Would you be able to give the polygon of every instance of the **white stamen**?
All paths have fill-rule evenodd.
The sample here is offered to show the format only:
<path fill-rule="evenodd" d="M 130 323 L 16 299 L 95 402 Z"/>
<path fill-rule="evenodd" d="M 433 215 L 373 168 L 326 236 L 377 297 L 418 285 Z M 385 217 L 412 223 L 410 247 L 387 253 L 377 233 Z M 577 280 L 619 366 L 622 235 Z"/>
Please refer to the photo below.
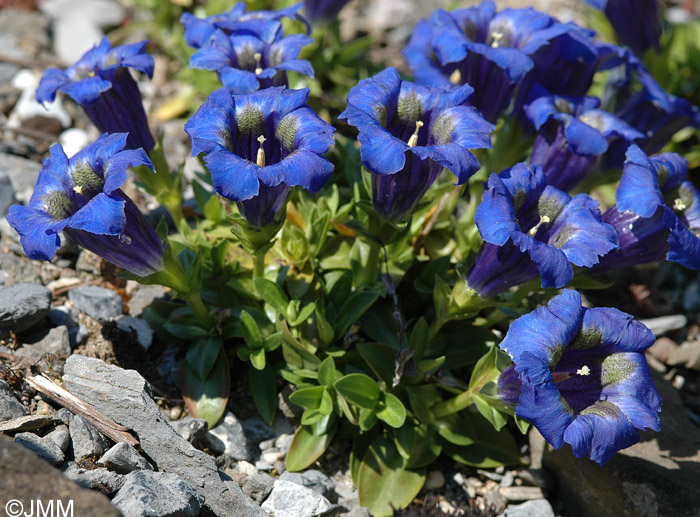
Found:
<path fill-rule="evenodd" d="M 458 68 L 450 75 L 449 79 L 451 83 L 457 85 L 461 84 L 461 72 Z"/>
<path fill-rule="evenodd" d="M 260 65 L 261 59 L 262 59 L 262 55 L 260 53 L 256 53 L 255 52 L 254 57 L 256 63 L 255 74 L 259 75 L 263 70 Z"/>
<path fill-rule="evenodd" d="M 266 162 L 265 159 L 265 152 L 263 148 L 263 144 L 266 140 L 266 138 L 262 135 L 257 139 L 260 144 L 260 147 L 257 152 L 256 162 L 259 167 L 264 167 Z"/>
<path fill-rule="evenodd" d="M 73 187 L 73 191 L 80 195 L 83 195 L 83 187 L 79 185 L 75 185 L 77 186 Z"/>
<path fill-rule="evenodd" d="M 500 45 L 500 40 L 506 35 L 503 33 L 498 31 L 494 31 L 491 35 L 493 39 L 491 44 L 492 48 L 498 48 Z"/>
<path fill-rule="evenodd" d="M 409 147 L 413 147 L 417 145 L 418 141 L 419 132 L 420 128 L 424 125 L 422 121 L 418 120 L 420 121 L 416 121 L 416 127 L 414 132 L 409 139 L 407 144 Z"/>
<path fill-rule="evenodd" d="M 687 205 L 679 198 L 674 200 L 674 209 L 678 211 L 683 211 L 687 209 Z"/>
<path fill-rule="evenodd" d="M 590 369 L 586 364 L 579 369 L 575 372 L 579 375 L 586 376 L 590 375 L 591 371 Z"/>
<path fill-rule="evenodd" d="M 534 237 L 542 224 L 545 224 L 550 222 L 551 220 L 549 216 L 545 215 L 541 215 L 540 218 L 539 222 L 532 228 L 528 231 L 528 235 L 532 237 Z"/>

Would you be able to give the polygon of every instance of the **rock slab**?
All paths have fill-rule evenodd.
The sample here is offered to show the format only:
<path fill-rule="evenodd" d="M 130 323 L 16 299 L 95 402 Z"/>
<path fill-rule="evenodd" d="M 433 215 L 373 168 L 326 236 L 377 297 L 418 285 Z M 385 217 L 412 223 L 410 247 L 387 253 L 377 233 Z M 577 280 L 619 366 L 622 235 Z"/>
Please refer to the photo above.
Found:
<path fill-rule="evenodd" d="M 164 517 L 168 516 L 189 517 L 196 517 L 200 510 L 200 504 L 192 486 L 174 474 L 145 471 L 136 471 L 127 475 L 124 484 L 111 503 L 126 517 Z"/>
<path fill-rule="evenodd" d="M 80 310 L 101 323 L 109 321 L 121 315 L 123 311 L 123 303 L 119 294 L 112 290 L 96 286 L 85 286 L 73 289 L 69 291 L 69 298 L 75 305 Z"/>
<path fill-rule="evenodd" d="M 272 491 L 269 496 L 262 505 L 262 508 L 275 517 L 313 517 L 329 511 L 332 507 L 331 503 L 324 497 L 309 488 L 292 482 L 277 479 L 275 482 Z"/>
<path fill-rule="evenodd" d="M 189 483 L 204 499 L 203 506 L 216 515 L 234 515 L 242 517 L 266 517 L 265 512 L 243 493 L 240 487 L 218 469 L 214 458 L 196 449 L 178 434 L 164 419 L 153 398 L 150 386 L 140 374 L 133 370 L 124 370 L 94 358 L 72 355 L 65 363 L 63 383 L 68 390 L 115 421 L 132 429 L 139 438 L 144 454 L 154 462 L 160 471 L 173 473 Z"/>
<path fill-rule="evenodd" d="M 48 315 L 50 310 L 51 292 L 46 288 L 40 285 L 31 283 L 19 283 L 0 289 L 0 332 L 12 330 L 18 334 L 28 329 Z"/>

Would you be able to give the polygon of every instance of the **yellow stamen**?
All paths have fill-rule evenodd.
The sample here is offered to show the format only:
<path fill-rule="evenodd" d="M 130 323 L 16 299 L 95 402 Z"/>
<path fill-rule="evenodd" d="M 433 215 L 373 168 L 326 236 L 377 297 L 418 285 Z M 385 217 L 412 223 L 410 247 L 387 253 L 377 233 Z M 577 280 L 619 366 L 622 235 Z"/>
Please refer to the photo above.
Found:
<path fill-rule="evenodd" d="M 413 147 L 417 145 L 420 128 L 424 125 L 422 121 L 418 120 L 420 121 L 416 121 L 416 127 L 414 132 L 409 139 L 407 144 L 409 147 Z"/>
<path fill-rule="evenodd" d="M 457 69 L 450 75 L 449 79 L 451 83 L 457 85 L 461 84 L 461 70 Z"/>
<path fill-rule="evenodd" d="M 255 74 L 259 75 L 263 70 L 260 65 L 261 59 L 262 59 L 262 55 L 260 53 L 256 53 L 255 52 L 254 57 L 256 63 Z"/>
<path fill-rule="evenodd" d="M 546 215 L 541 215 L 540 218 L 539 222 L 532 228 L 528 231 L 528 235 L 532 237 L 534 237 L 542 224 L 545 224 L 550 222 L 551 221 L 550 217 Z"/>
<path fill-rule="evenodd" d="M 74 192 L 75 192 L 80 195 L 83 195 L 83 187 L 78 185 L 73 188 Z"/>
<path fill-rule="evenodd" d="M 259 167 L 264 167 L 266 162 L 265 161 L 265 152 L 263 148 L 263 144 L 266 140 L 266 138 L 262 135 L 257 139 L 260 144 L 260 148 L 258 149 L 257 154 L 256 162 Z"/>
<path fill-rule="evenodd" d="M 683 211 L 687 209 L 687 205 L 679 198 L 674 200 L 674 209 L 678 211 Z"/>
<path fill-rule="evenodd" d="M 590 375 L 591 371 L 590 369 L 586 364 L 579 369 L 575 372 L 579 375 L 586 376 Z"/>

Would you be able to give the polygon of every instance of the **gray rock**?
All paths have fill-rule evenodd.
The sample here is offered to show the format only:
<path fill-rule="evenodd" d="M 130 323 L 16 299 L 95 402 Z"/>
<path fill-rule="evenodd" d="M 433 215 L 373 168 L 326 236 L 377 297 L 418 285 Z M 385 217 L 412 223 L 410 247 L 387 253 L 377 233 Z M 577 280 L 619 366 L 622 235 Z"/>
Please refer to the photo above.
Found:
<path fill-rule="evenodd" d="M 85 286 L 73 289 L 69 291 L 69 298 L 75 305 L 80 310 L 98 321 L 102 323 L 112 320 L 122 314 L 123 310 L 123 305 L 121 297 L 114 291 L 102 287 L 94 286 Z"/>
<path fill-rule="evenodd" d="M 0 171 L 0 216 L 4 217 L 7 215 L 9 206 L 16 203 L 15 192 L 9 177 L 4 172 Z"/>
<path fill-rule="evenodd" d="M 506 507 L 503 517 L 555 517 L 555 514 L 551 505 L 546 499 L 538 499 L 532 500 L 519 505 L 513 505 Z"/>
<path fill-rule="evenodd" d="M 659 336 L 671 331 L 680 329 L 686 326 L 687 322 L 687 317 L 681 314 L 664 316 L 648 319 L 638 320 L 646 326 L 653 332 L 655 336 Z"/>
<path fill-rule="evenodd" d="M 111 503 L 126 517 L 163 517 L 167 516 L 196 517 L 200 510 L 200 503 L 192 486 L 175 474 L 158 472 L 142 471 L 136 471 L 127 475 L 124 485 L 119 491 Z"/>
<path fill-rule="evenodd" d="M 171 421 L 170 424 L 182 438 L 191 443 L 195 443 L 201 439 L 207 432 L 207 424 L 205 420 L 201 419 L 196 419 L 190 416 L 175 421 Z"/>
<path fill-rule="evenodd" d="M 331 501 L 337 500 L 337 495 L 335 491 L 335 484 L 330 478 L 320 471 L 311 469 L 301 473 L 285 472 L 280 475 L 279 479 L 296 483 L 311 489 L 317 493 L 325 497 Z"/>
<path fill-rule="evenodd" d="M 76 271 L 89 273 L 93 275 L 101 275 L 106 262 L 103 258 L 89 250 L 82 249 L 78 256 L 75 267 Z"/>
<path fill-rule="evenodd" d="M 66 326 L 69 330 L 78 326 L 78 313 L 74 308 L 63 305 L 61 306 L 51 308 L 48 316 L 50 321 L 56 326 Z"/>
<path fill-rule="evenodd" d="M 97 464 L 106 467 L 111 470 L 121 474 L 126 474 L 135 470 L 153 470 L 153 466 L 149 463 L 129 444 L 122 442 L 115 445 L 105 453 L 101 459 L 97 461 Z"/>
<path fill-rule="evenodd" d="M 272 491 L 269 496 L 262 505 L 262 509 L 267 511 L 276 517 L 313 517 L 326 512 L 332 508 L 331 503 L 324 497 L 308 488 L 293 482 L 278 479 L 275 482 Z"/>
<path fill-rule="evenodd" d="M 294 428 L 284 416 L 280 414 L 276 414 L 272 426 L 268 425 L 259 415 L 240 421 L 249 445 L 254 446 L 266 440 L 274 439 L 283 434 L 294 434 Z"/>
<path fill-rule="evenodd" d="M 202 439 L 202 443 L 216 455 L 220 455 L 225 454 L 237 460 L 248 460 L 252 459 L 250 448 L 241 423 L 231 411 L 227 411 L 220 423 L 208 432 Z"/>
<path fill-rule="evenodd" d="M 15 433 L 29 431 L 36 431 L 42 428 L 55 423 L 58 421 L 56 417 L 43 415 L 26 415 L 6 421 L 0 423 L 0 433 Z"/>
<path fill-rule="evenodd" d="M 165 288 L 161 286 L 140 286 L 129 300 L 129 313 L 131 316 L 138 317 L 142 315 L 144 309 L 150 305 L 154 300 L 161 299 L 165 299 L 167 296 L 167 292 Z"/>
<path fill-rule="evenodd" d="M 683 296 L 683 307 L 686 313 L 697 313 L 700 309 L 700 282 L 694 281 L 688 285 L 684 291 Z"/>
<path fill-rule="evenodd" d="M 145 351 L 151 346 L 153 339 L 153 331 L 147 321 L 143 320 L 144 319 L 123 315 L 116 318 L 117 326 L 118 328 L 125 332 L 129 332 L 134 331 L 138 342 Z"/>
<path fill-rule="evenodd" d="M 104 438 L 85 418 L 80 415 L 74 415 L 69 422 L 69 430 L 72 442 L 74 455 L 76 460 L 86 457 L 100 457 L 107 449 L 107 445 Z"/>
<path fill-rule="evenodd" d="M 26 204 L 29 200 L 32 194 L 41 167 L 40 163 L 4 153 L 0 153 L 0 169 L 8 175 L 14 189 L 17 200 Z"/>
<path fill-rule="evenodd" d="M 501 487 L 500 490 L 501 494 L 510 502 L 517 502 L 541 499 L 544 497 L 542 490 L 538 487 L 524 486 L 510 486 L 508 487 Z"/>
<path fill-rule="evenodd" d="M 67 451 L 71 444 L 70 433 L 68 427 L 65 425 L 60 425 L 44 437 L 55 442 L 64 453 Z"/>
<path fill-rule="evenodd" d="M 109 470 L 105 468 L 96 468 L 88 470 L 80 467 L 74 462 L 70 462 L 67 468 L 62 473 L 69 479 L 82 487 L 100 491 L 101 492 L 110 495 L 121 489 L 125 482 L 126 476 Z"/>
<path fill-rule="evenodd" d="M 52 440 L 40 437 L 32 433 L 26 432 L 18 433 L 14 438 L 15 443 L 20 444 L 32 451 L 52 465 L 55 465 L 63 461 L 65 457 L 64 453 L 56 443 Z"/>
<path fill-rule="evenodd" d="M 24 344 L 15 351 L 16 354 L 33 359 L 37 361 L 47 354 L 54 354 L 63 357 L 70 356 L 71 352 L 68 327 L 62 325 L 30 336 Z"/>
<path fill-rule="evenodd" d="M 85 326 L 80 325 L 76 328 L 70 329 L 69 333 L 69 337 L 71 348 L 75 348 L 79 346 L 87 339 L 89 335 L 87 330 Z"/>
<path fill-rule="evenodd" d="M 25 407 L 18 401 L 9 385 L 4 381 L 0 379 L 0 421 L 6 421 L 21 417 L 28 413 Z"/>
<path fill-rule="evenodd" d="M 251 475 L 246 476 L 240 484 L 244 493 L 258 503 L 262 503 L 272 490 L 276 479 L 266 473 L 256 473 Z"/>
<path fill-rule="evenodd" d="M 196 449 L 184 439 L 164 420 L 158 407 L 154 402 L 150 385 L 135 371 L 122 369 L 97 359 L 72 354 L 65 363 L 63 381 L 69 391 L 117 422 L 132 429 L 139 438 L 144 455 L 153 461 L 159 470 L 176 474 L 189 483 L 204 497 L 204 506 L 216 515 L 234 515 L 242 517 L 265 516 L 264 512 L 241 491 L 240 487 L 217 469 L 215 459 L 203 452 Z"/>
<path fill-rule="evenodd" d="M 55 515 L 64 515 L 58 508 L 67 509 L 72 503 L 73 515 L 78 516 L 98 515 L 102 517 L 119 517 L 119 513 L 104 495 L 90 490 L 85 490 L 61 475 L 60 471 L 52 467 L 25 448 L 14 443 L 7 437 L 0 434 L 0 480 L 0 500 L 4 508 L 5 502 L 14 499 L 20 501 L 28 513 L 32 501 L 54 502 Z"/>
<path fill-rule="evenodd" d="M 0 270 L 6 275 L 5 284 L 8 285 L 22 283 L 30 283 L 37 284 L 41 282 L 41 278 L 39 268 L 29 259 L 23 255 L 23 250 L 19 245 L 19 251 L 22 255 L 17 255 L 13 253 L 8 253 L 0 254 Z M 3 238 L 6 234 L 2 227 L 7 223 L 5 218 L 0 218 L 0 233 L 3 233 Z M 8 239 L 3 239 L 3 245 L 8 244 Z M 17 234 L 12 230 L 15 235 Z"/>
<path fill-rule="evenodd" d="M 544 466 L 556 476 L 559 499 L 565 504 L 565 514 L 572 517 L 593 515 L 608 516 L 700 516 L 700 499 L 694 496 L 697 491 L 697 481 L 700 477 L 700 429 L 691 421 L 678 393 L 660 373 L 652 369 L 654 380 L 663 401 L 663 410 L 660 414 L 662 433 L 642 432 L 641 442 L 614 455 L 604 467 L 588 460 L 575 458 L 568 444 L 556 451 L 547 446 L 544 453 Z"/>
<path fill-rule="evenodd" d="M 48 315 L 51 301 L 51 292 L 41 285 L 30 283 L 19 283 L 0 289 L 0 332 L 10 330 L 20 333 L 28 329 Z"/>

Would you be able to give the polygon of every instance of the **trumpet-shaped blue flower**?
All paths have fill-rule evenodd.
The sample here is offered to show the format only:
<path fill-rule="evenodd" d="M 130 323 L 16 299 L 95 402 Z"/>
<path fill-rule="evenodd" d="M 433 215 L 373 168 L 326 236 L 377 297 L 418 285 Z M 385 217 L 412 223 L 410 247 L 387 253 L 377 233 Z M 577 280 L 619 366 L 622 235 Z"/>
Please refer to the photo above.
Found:
<path fill-rule="evenodd" d="M 483 297 L 489 297 L 540 275 L 542 287 L 563 287 L 574 278 L 572 265 L 589 268 L 598 263 L 599 258 L 617 247 L 617 237 L 613 227 L 602 222 L 597 202 L 584 193 L 572 197 L 548 184 L 540 166 L 521 163 L 497 175 L 491 174 L 481 203 L 476 210 L 475 221 L 485 243 L 477 256 L 468 276 L 468 284 Z"/>
<path fill-rule="evenodd" d="M 246 12 L 246 3 L 241 1 L 236 4 L 230 11 L 213 15 L 203 19 L 197 17 L 190 13 L 182 13 L 180 20 L 184 27 L 186 44 L 194 48 L 202 48 L 217 30 L 221 30 L 228 34 L 234 33 L 241 34 L 252 34 L 268 42 L 278 39 L 282 32 L 281 19 L 286 18 L 299 20 L 306 25 L 307 31 L 311 31 L 305 19 L 297 13 L 303 7 L 302 3 L 275 11 L 258 11 Z"/>
<path fill-rule="evenodd" d="M 613 115 L 599 109 L 600 100 L 593 97 L 570 97 L 549 95 L 545 92 L 540 92 L 545 93 L 525 107 L 526 116 L 538 132 L 529 163 L 541 166 L 549 184 L 561 190 L 568 191 L 584 180 L 595 167 L 601 155 L 607 151 L 609 142 L 617 138 L 627 143 L 645 136 Z"/>
<path fill-rule="evenodd" d="M 274 87 L 244 95 L 231 95 L 225 88 L 215 91 L 184 126 L 192 141 L 192 156 L 204 153 L 216 192 L 237 204 L 241 215 L 253 226 L 262 227 L 278 222 L 284 210 L 290 186 L 300 186 L 315 193 L 325 184 L 333 170 L 333 165 L 321 156 L 332 145 L 334 129 L 322 120 L 306 105 L 309 90 L 287 90 L 281 87 Z"/>
<path fill-rule="evenodd" d="M 348 93 L 348 108 L 338 117 L 359 129 L 362 163 L 372 174 L 372 193 L 374 207 L 383 218 L 390 221 L 398 221 L 406 219 L 445 166 L 457 177 L 457 184 L 463 183 L 481 167 L 469 149 L 490 148 L 490 133 L 494 127 L 483 119 L 475 109 L 464 105 L 473 90 L 467 85 L 460 87 L 425 87 L 401 80 L 395 68 L 388 68 L 373 77 L 361 81 Z"/>
<path fill-rule="evenodd" d="M 119 189 L 127 179 L 127 167 L 143 165 L 153 168 L 143 149 L 123 150 L 127 141 L 127 134 L 104 135 L 68 160 L 60 144 L 51 148 L 49 157 L 44 161 L 34 192 L 27 206 L 14 205 L 9 208 L 8 220 L 20 236 L 23 248 L 30 258 L 38 260 L 52 260 L 60 246 L 59 232 L 63 232 L 85 248 L 128 271 L 143 276 L 159 271 L 163 264 L 163 246 L 157 235 L 134 203 Z"/>
<path fill-rule="evenodd" d="M 297 59 L 303 46 L 309 44 L 312 40 L 305 36 L 297 34 L 288 36 L 269 43 L 252 34 L 236 34 L 226 35 L 222 30 L 216 30 L 204 46 L 191 57 L 190 64 L 191 68 L 200 68 L 216 71 L 223 85 L 234 95 L 247 93 L 273 86 L 288 86 L 286 71 L 291 70 L 313 77 L 313 69 L 309 61 Z"/>
<path fill-rule="evenodd" d="M 311 23 L 317 23 L 323 21 L 329 21 L 333 20 L 348 2 L 350 0 L 306 0 L 304 3 L 304 12 L 306 16 Z"/>
<path fill-rule="evenodd" d="M 662 401 L 656 390 L 643 352 L 655 342 L 652 332 L 629 315 L 613 308 L 582 308 L 580 294 L 566 289 L 562 294 L 552 299 L 549 304 L 519 318 L 512 323 L 500 347 L 511 356 L 514 366 L 504 372 L 505 378 L 501 385 L 509 388 L 503 400 L 515 402 L 517 395 L 516 415 L 532 423 L 556 450 L 568 442 L 576 457 L 587 456 L 603 466 L 616 452 L 639 442 L 639 430 L 648 429 L 660 431 L 659 413 Z M 518 379 L 521 386 L 518 397 L 516 387 Z M 513 379 L 513 370 L 520 378 Z"/>
<path fill-rule="evenodd" d="M 128 132 L 127 145 L 133 149 L 143 148 L 146 152 L 150 152 L 154 146 L 154 140 L 150 132 L 139 89 L 127 68 L 132 68 L 152 77 L 154 65 L 153 57 L 145 53 L 146 41 L 112 48 L 109 41 L 105 36 L 99 44 L 84 54 L 78 62 L 64 70 L 56 68 L 48 68 L 42 77 L 36 93 L 37 102 L 53 102 L 58 90 L 62 91 L 82 106 L 87 115 L 100 131 L 108 133 Z"/>
<path fill-rule="evenodd" d="M 642 56 L 647 49 L 653 48 L 658 50 L 660 46 L 659 41 L 662 31 L 658 0 L 600 0 L 584 0 L 594 8 L 604 11 L 617 36 L 619 42 L 631 48 L 637 56 Z"/>

